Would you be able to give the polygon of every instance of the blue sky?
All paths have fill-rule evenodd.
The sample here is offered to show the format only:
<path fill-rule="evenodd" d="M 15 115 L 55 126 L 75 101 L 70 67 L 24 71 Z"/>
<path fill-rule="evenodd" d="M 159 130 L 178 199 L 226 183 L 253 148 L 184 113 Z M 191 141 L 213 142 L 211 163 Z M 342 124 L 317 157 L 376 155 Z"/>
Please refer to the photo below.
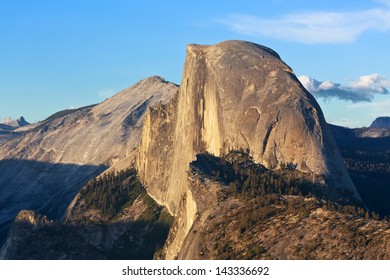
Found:
<path fill-rule="evenodd" d="M 316 96 L 329 122 L 351 127 L 368 126 L 376 116 L 390 115 L 390 54 L 390 0 L 319 1 L 289 0 L 248 1 L 211 0 L 207 1 L 179 1 L 81 0 L 77 1 L 41 0 L 0 0 L 0 121 L 6 117 L 16 118 L 22 115 L 32 122 L 39 121 L 59 110 L 97 103 L 148 76 L 159 75 L 170 81 L 180 84 L 185 54 L 185 45 L 191 43 L 212 44 L 231 39 L 247 40 L 268 46 L 277 51 L 285 62 L 290 65 L 306 87 Z"/>

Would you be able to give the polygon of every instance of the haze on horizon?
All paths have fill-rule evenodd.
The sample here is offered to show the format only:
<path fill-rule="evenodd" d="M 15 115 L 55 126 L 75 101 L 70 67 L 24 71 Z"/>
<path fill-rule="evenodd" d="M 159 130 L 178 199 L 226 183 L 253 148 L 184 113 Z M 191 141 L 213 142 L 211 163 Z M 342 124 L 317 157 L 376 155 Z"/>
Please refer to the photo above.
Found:
<path fill-rule="evenodd" d="M 124 1 L 100 1 L 64 2 L 42 1 L 37 3 L 25 0 L 0 3 L 0 32 L 2 39 L 0 46 L 0 121 L 7 117 L 18 118 L 22 115 L 30 122 L 39 121 L 60 110 L 97 103 L 148 76 L 159 75 L 172 82 L 180 83 L 185 54 L 185 45 L 190 43 L 212 44 L 231 39 L 251 41 L 273 48 L 295 72 L 303 84 L 318 100 L 328 122 L 351 127 L 368 126 L 376 117 L 390 114 L 390 74 L 388 57 L 390 24 L 390 1 L 382 0 L 343 2 L 334 0 L 323 3 L 300 0 L 295 1 L 275 0 L 264 3 L 252 3 L 248 1 L 200 1 L 192 3 L 172 2 L 168 4 L 157 1 L 128 2 Z"/>

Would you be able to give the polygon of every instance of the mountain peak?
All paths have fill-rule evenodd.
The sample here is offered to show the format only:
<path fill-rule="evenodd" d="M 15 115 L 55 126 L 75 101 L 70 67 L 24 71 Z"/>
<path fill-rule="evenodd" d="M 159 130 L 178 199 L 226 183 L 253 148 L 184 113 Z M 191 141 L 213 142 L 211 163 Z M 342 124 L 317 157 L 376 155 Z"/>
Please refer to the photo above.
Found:
<path fill-rule="evenodd" d="M 24 126 L 31 124 L 27 122 L 23 116 L 21 116 L 21 117 L 15 120 L 10 117 L 7 117 L 0 123 L 14 128 L 16 128 Z"/>
<path fill-rule="evenodd" d="M 370 126 L 370 128 L 390 128 L 390 117 L 388 116 L 382 116 L 384 117 L 380 117 L 376 118 Z"/>
<path fill-rule="evenodd" d="M 314 179 L 324 183 L 324 188 L 331 197 L 339 194 L 361 200 L 346 170 L 334 140 L 327 128 L 321 109 L 316 101 L 302 86 L 289 66 L 282 61 L 277 53 L 267 47 L 243 41 L 227 41 L 212 46 L 188 45 L 182 80 L 178 96 L 159 111 L 149 111 L 144 123 L 141 144 L 138 151 L 137 166 L 141 180 L 147 188 L 149 194 L 160 204 L 166 206 L 171 213 L 179 217 L 180 229 L 166 251 L 167 259 L 176 257 L 196 217 L 199 203 L 190 188 L 187 173 L 190 162 L 194 161 L 197 154 L 204 153 L 220 156 L 232 151 L 241 149 L 248 152 L 255 162 L 273 170 L 289 164 L 298 170 L 312 175 Z"/>
<path fill-rule="evenodd" d="M 163 77 L 155 75 L 156 76 L 151 76 L 139 81 L 139 82 L 132 86 L 135 87 L 146 87 L 148 88 L 154 85 L 169 84 L 174 84 L 170 82 L 165 80 Z"/>
<path fill-rule="evenodd" d="M 206 50 L 209 48 L 215 50 L 219 49 L 221 51 L 226 53 L 231 51 L 236 52 L 239 50 L 243 51 L 243 50 L 255 52 L 260 52 L 265 54 L 270 55 L 280 60 L 281 59 L 279 55 L 273 50 L 265 46 L 251 42 L 247 41 L 237 40 L 229 40 L 213 45 L 209 45 L 189 44 L 187 47 L 187 51 L 193 51 Z"/>
<path fill-rule="evenodd" d="M 18 125 L 22 127 L 23 126 L 29 125 L 30 123 L 26 121 L 24 117 L 22 115 L 20 118 L 16 120 L 18 124 Z"/>

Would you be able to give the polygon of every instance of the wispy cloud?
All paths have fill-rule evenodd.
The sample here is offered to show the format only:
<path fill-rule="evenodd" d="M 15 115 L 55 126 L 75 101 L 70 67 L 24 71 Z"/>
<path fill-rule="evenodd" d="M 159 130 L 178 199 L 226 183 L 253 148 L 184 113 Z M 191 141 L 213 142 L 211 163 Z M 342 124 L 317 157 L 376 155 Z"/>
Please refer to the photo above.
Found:
<path fill-rule="evenodd" d="M 305 88 L 315 96 L 319 98 L 328 99 L 333 98 L 337 98 L 341 100 L 348 100 L 355 103 L 365 101 L 371 102 L 376 94 L 389 94 L 390 81 L 378 74 L 370 74 L 372 75 L 361 76 L 357 80 L 349 82 L 349 85 L 342 85 L 328 80 L 320 82 L 313 78 L 303 75 L 298 78 Z"/>
<path fill-rule="evenodd" d="M 256 37 L 269 37 L 283 40 L 310 44 L 333 43 L 347 43 L 355 41 L 363 32 L 370 31 L 383 32 L 390 31 L 390 1 L 386 0 L 381 0 L 385 7 L 360 11 L 350 12 L 320 12 L 316 11 L 303 13 L 288 14 L 278 18 L 263 18 L 252 15 L 244 14 L 234 14 L 222 19 L 216 21 L 225 25 L 235 32 Z"/>

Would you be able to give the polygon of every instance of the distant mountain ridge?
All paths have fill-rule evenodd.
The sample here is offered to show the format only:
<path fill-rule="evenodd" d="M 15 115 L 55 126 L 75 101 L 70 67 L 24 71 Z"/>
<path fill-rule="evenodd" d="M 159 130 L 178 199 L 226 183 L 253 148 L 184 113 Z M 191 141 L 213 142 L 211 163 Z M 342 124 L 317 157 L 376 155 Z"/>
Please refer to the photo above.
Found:
<path fill-rule="evenodd" d="M 16 129 L 20 127 L 26 126 L 30 124 L 29 121 L 28 123 L 22 115 L 19 119 L 5 118 L 0 124 L 0 129 L 8 130 L 12 130 Z"/>
<path fill-rule="evenodd" d="M 377 138 L 390 137 L 390 126 L 386 127 L 387 122 L 386 121 L 386 117 L 376 119 L 370 127 L 352 128 L 344 127 L 332 124 L 328 124 L 330 127 L 334 136 L 341 138 Z"/>
<path fill-rule="evenodd" d="M 370 126 L 370 128 L 390 128 L 390 117 L 388 116 L 383 116 L 385 117 L 380 117 L 376 118 Z"/>
<path fill-rule="evenodd" d="M 22 115 L 20 118 L 15 120 L 11 118 L 7 118 L 3 120 L 0 124 L 0 144 L 10 140 L 14 138 L 18 135 L 19 135 L 20 130 L 28 129 L 30 127 L 30 123 L 26 121 L 24 117 Z"/>

